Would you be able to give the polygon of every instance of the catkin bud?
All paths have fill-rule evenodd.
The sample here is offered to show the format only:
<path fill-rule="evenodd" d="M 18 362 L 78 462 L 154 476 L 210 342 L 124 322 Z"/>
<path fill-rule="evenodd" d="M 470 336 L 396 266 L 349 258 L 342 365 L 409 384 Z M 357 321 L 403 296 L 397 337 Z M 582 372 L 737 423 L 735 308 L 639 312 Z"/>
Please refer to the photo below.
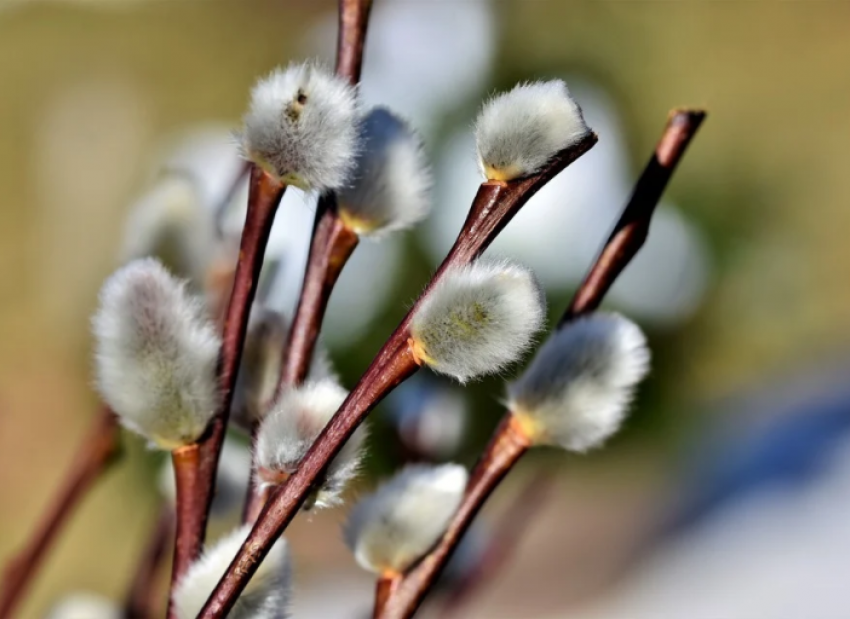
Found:
<path fill-rule="evenodd" d="M 291 571 L 289 553 L 285 539 L 281 538 L 273 545 L 227 616 L 231 619 L 283 619 L 288 616 L 288 606 L 291 595 L 290 591 Z M 251 525 L 244 525 L 221 539 L 204 553 L 188 570 L 175 589 L 173 598 L 177 619 L 195 619 L 251 531 Z"/>
<path fill-rule="evenodd" d="M 100 294 L 100 305 L 93 318 L 97 386 L 104 400 L 118 416 L 123 425 L 145 437 L 158 447 L 169 450 L 195 442 L 204 431 L 218 404 L 218 393 L 215 370 L 220 341 L 214 325 L 204 314 L 202 304 L 187 293 L 184 283 L 172 277 L 157 260 L 150 258 L 132 262 L 114 273 L 105 283 Z"/>
<path fill-rule="evenodd" d="M 364 119 L 360 128 L 360 147 L 351 181 L 337 193 L 339 214 L 351 229 L 363 236 L 378 236 L 384 233 L 410 227 L 425 217 L 430 207 L 431 171 L 425 157 L 421 140 L 414 130 L 396 115 L 384 108 L 374 108 Z"/>
<path fill-rule="evenodd" d="M 358 104 L 355 89 L 344 80 L 313 63 L 289 64 L 286 69 L 277 69 L 256 84 L 252 91 L 249 110 L 244 119 L 244 128 L 241 138 L 243 155 L 283 182 L 305 189 L 324 191 L 338 189 L 345 183 L 353 167 L 357 143 Z"/>
<path fill-rule="evenodd" d="M 266 486 L 280 484 L 296 471 L 301 461 L 318 436 L 339 408 L 349 393 L 330 378 L 321 381 L 309 382 L 284 392 L 260 427 L 256 445 L 257 476 L 259 483 Z M 308 505 L 327 507 L 341 503 L 340 496 L 346 485 L 357 473 L 362 459 L 366 434 L 365 426 L 361 425 L 331 462 Z"/>
<path fill-rule="evenodd" d="M 195 289 L 201 290 L 215 252 L 215 224 L 212 210 L 204 206 L 196 180 L 187 173 L 174 170 L 168 172 L 144 195 L 132 207 L 126 224 L 122 249 L 122 262 L 148 257 L 156 257 L 173 273 L 182 278 L 186 278 Z"/>
<path fill-rule="evenodd" d="M 467 480 L 467 472 L 461 465 L 447 464 L 439 466 L 416 465 L 407 467 L 373 493 L 360 500 L 351 511 L 344 527 L 344 536 L 359 565 L 365 569 L 381 575 L 402 574 L 430 550 L 444 533 L 462 498 Z"/>
<path fill-rule="evenodd" d="M 620 427 L 636 386 L 648 371 L 650 355 L 644 335 L 636 324 L 619 315 L 600 313 L 578 319 L 555 332 L 541 348 L 524 374 L 508 388 L 510 409 L 533 442 L 539 444 L 555 444 L 572 451 L 583 452 L 599 446 Z"/>
<path fill-rule="evenodd" d="M 281 372 L 281 355 L 287 344 L 290 325 L 286 317 L 282 314 L 255 303 L 251 313 L 240 369 L 235 390 L 232 414 L 232 420 L 236 426 L 251 432 L 252 425 L 263 418 L 271 405 Z M 315 349 L 308 375 L 309 380 L 316 380 L 335 377 L 326 350 L 318 344 Z"/>
<path fill-rule="evenodd" d="M 476 141 L 482 172 L 488 180 L 507 181 L 539 172 L 558 152 L 574 145 L 590 133 L 579 106 L 570 94 L 565 83 L 559 80 L 519 84 L 509 92 L 496 96 L 485 104 L 476 121 Z"/>
<path fill-rule="evenodd" d="M 430 291 L 413 316 L 411 324 L 411 342 L 417 359 L 439 372 L 450 375 L 463 382 L 480 375 L 497 372 L 518 358 L 531 345 L 534 334 L 540 329 L 545 317 L 545 297 L 532 273 L 523 267 L 503 261 L 477 261 L 468 265 L 448 271 Z"/>

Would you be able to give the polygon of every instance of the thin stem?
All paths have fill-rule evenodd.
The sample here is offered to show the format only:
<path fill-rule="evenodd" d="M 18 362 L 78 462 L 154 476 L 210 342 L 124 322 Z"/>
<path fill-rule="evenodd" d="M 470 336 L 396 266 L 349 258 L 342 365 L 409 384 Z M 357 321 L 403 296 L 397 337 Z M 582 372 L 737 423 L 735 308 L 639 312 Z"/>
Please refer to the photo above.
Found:
<path fill-rule="evenodd" d="M 504 417 L 484 452 L 473 470 L 461 503 L 446 532 L 436 546 L 417 566 L 407 573 L 391 598 L 384 606 L 383 612 L 378 616 L 382 619 L 405 619 L 413 615 L 427 592 L 434 583 L 451 556 L 460 540 L 489 496 L 530 446 L 528 438 L 515 422 L 513 416 L 509 414 Z"/>
<path fill-rule="evenodd" d="M 448 269 L 466 264 L 480 255 L 526 202 L 549 180 L 593 146 L 597 140 L 596 134 L 590 134 L 576 145 L 562 152 L 542 171 L 536 175 L 507 183 L 486 183 L 482 184 L 454 246 L 416 303 L 379 352 L 375 359 L 305 456 L 298 469 L 285 484 L 273 492 L 260 514 L 252 531 L 216 588 L 199 616 L 204 619 L 224 616 L 231 608 L 273 543 L 283 532 L 307 497 L 313 484 L 374 406 L 394 388 L 419 368 L 408 345 L 410 320 L 417 307 Z"/>
<path fill-rule="evenodd" d="M 352 85 L 356 85 L 360 81 L 367 29 L 372 0 L 339 0 L 339 20 L 336 69 L 336 74 L 349 80 Z"/>
<path fill-rule="evenodd" d="M 669 114 L 667 125 L 653 154 L 636 184 L 631 197 L 613 231 L 560 321 L 559 326 L 578 316 L 595 310 L 615 280 L 643 245 L 647 237 L 651 218 L 658 202 L 672 174 L 706 115 L 704 110 L 676 109 Z"/>
<path fill-rule="evenodd" d="M 254 298 L 268 240 L 275 214 L 286 187 L 256 166 L 252 166 L 247 211 L 241 239 L 239 256 L 229 303 L 225 317 L 222 347 L 219 360 L 219 384 L 221 392 L 221 402 L 207 433 L 200 442 L 199 477 L 198 493 L 189 507 L 200 512 L 199 517 L 190 519 L 199 528 L 191 532 L 198 540 L 193 546 L 200 548 L 203 542 L 214 490 L 219 457 L 225 436 L 235 383 L 243 350 L 250 310 Z"/>
<path fill-rule="evenodd" d="M 24 547 L 6 566 L 0 598 L 0 619 L 11 617 L 31 581 L 37 573 L 51 545 L 78 505 L 120 451 L 119 428 L 114 414 L 104 406 L 97 415 L 92 428 L 84 440 L 56 495 Z"/>
<path fill-rule="evenodd" d="M 196 508 L 196 498 L 199 494 L 201 481 L 199 475 L 200 445 L 192 444 L 172 451 L 172 460 L 175 478 L 176 496 L 176 526 L 171 579 L 171 586 L 168 615 L 170 619 L 176 618 L 173 602 L 173 596 L 175 588 L 195 559 L 200 555 L 203 545 L 203 537 L 196 534 L 205 524 L 197 521 L 205 516 L 203 511 Z"/>
<path fill-rule="evenodd" d="M 385 605 L 395 593 L 401 581 L 401 574 L 390 574 L 380 576 L 376 582 L 375 599 L 373 611 L 373 619 L 380 617 Z"/>
<path fill-rule="evenodd" d="M 307 377 L 317 340 L 332 291 L 345 265 L 359 242 L 357 234 L 345 225 L 337 214 L 333 194 L 322 198 L 319 202 L 303 284 L 295 315 L 285 347 L 282 351 L 281 373 L 274 400 L 278 397 L 284 389 L 301 384 Z M 264 501 L 252 476 L 245 510 L 243 514 L 244 522 L 254 522 Z M 251 432 L 255 439 L 257 427 Z"/>
<path fill-rule="evenodd" d="M 158 607 L 159 600 L 156 589 L 158 573 L 163 563 L 175 525 L 174 513 L 168 505 L 161 507 L 156 523 L 138 564 L 125 602 L 124 613 L 124 619 L 152 619 L 160 614 Z"/>
<path fill-rule="evenodd" d="M 316 343 L 332 291 L 345 265 L 359 242 L 357 234 L 345 225 L 336 213 L 335 197 L 331 196 L 320 201 L 301 294 L 291 328 L 287 346 L 282 358 L 282 370 L 276 396 L 286 387 L 302 383 L 308 374 Z"/>
<path fill-rule="evenodd" d="M 562 318 L 559 327 L 578 316 L 596 309 L 614 281 L 643 245 L 647 235 L 652 214 L 675 168 L 705 116 L 705 112 L 693 110 L 675 110 L 670 113 L 666 127 L 652 157 L 638 181 L 632 195 L 612 233 Z M 423 560 L 421 564 L 405 577 L 399 589 L 398 599 L 392 600 L 386 618 L 411 617 L 447 559 L 444 544 L 456 545 L 461 537 L 449 534 L 467 519 L 462 507 L 455 516 L 446 534 L 436 549 Z M 482 566 L 477 578 L 485 578 L 496 571 L 518 541 L 519 535 L 509 535 L 509 531 L 498 529 L 492 539 L 495 547 L 490 549 L 483 560 L 487 567 Z M 528 508 L 536 509 L 547 493 L 546 486 L 551 484 L 551 478 L 543 477 L 539 485 L 533 484 L 531 496 L 523 495 L 523 504 L 517 507 L 524 514 L 529 513 Z M 479 496 L 482 503 L 490 495 L 479 491 L 475 486 L 485 483 L 473 475 L 466 492 Z M 502 421 L 494 440 L 510 426 L 511 416 L 509 412 Z M 517 521 L 516 513 L 509 513 L 505 521 L 505 527 L 513 527 Z M 487 465 L 486 457 L 479 462 L 479 467 Z M 443 555 L 444 559 L 434 559 L 434 555 Z M 469 583 L 475 585 L 475 575 Z"/>

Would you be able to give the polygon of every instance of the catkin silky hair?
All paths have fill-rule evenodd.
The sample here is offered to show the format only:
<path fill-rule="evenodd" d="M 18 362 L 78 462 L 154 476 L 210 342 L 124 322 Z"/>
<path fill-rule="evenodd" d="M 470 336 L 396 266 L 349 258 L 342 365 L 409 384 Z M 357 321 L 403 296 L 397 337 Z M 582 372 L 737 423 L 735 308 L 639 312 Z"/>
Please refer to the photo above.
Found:
<path fill-rule="evenodd" d="M 645 336 L 633 322 L 617 314 L 597 313 L 575 320 L 554 333 L 541 348 L 526 371 L 508 387 L 510 409 L 533 442 L 540 444 L 554 444 L 573 451 L 583 452 L 600 445 L 620 427 L 636 386 L 648 372 L 650 355 Z"/>
<path fill-rule="evenodd" d="M 476 122 L 475 133 L 481 171 L 488 180 L 506 181 L 536 173 L 542 168 L 559 152 L 572 146 L 588 135 L 590 131 L 585 122 L 580 108 L 569 92 L 565 83 L 559 80 L 521 84 L 506 93 L 494 97 L 484 105 Z"/>
<path fill-rule="evenodd" d="M 292 63 L 285 69 L 277 69 L 257 83 L 252 90 L 249 110 L 244 118 L 244 127 L 241 137 L 241 146 L 244 156 L 284 183 L 319 192 L 338 189 L 345 184 L 353 167 L 357 148 L 359 108 L 355 89 L 344 80 L 334 75 L 317 63 Z"/>

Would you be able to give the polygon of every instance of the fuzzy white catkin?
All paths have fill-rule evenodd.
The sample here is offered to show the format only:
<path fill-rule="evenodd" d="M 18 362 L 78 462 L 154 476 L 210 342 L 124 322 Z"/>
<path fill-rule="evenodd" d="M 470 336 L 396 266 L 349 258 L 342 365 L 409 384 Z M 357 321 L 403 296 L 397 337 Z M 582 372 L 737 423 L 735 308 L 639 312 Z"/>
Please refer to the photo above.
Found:
<path fill-rule="evenodd" d="M 256 446 L 257 477 L 260 484 L 271 485 L 294 473 L 309 449 L 348 395 L 347 391 L 330 378 L 318 381 L 310 382 L 284 392 L 260 426 Z M 312 499 L 317 507 L 328 507 L 341 503 L 341 494 L 348 482 L 358 473 L 363 455 L 366 432 L 366 425 L 361 425 L 331 462 Z"/>
<path fill-rule="evenodd" d="M 100 394 L 125 426 L 143 436 L 160 448 L 172 449 L 195 442 L 204 431 L 219 402 L 215 371 L 220 340 L 200 301 L 189 295 L 184 282 L 176 279 L 155 259 L 149 258 L 131 262 L 114 273 L 101 288 L 98 308 L 92 320 L 95 343 L 96 382 Z"/>
<path fill-rule="evenodd" d="M 213 212 L 203 204 L 197 181 L 187 173 L 177 170 L 168 170 L 157 183 L 132 206 L 126 225 L 122 246 L 122 262 L 147 257 L 157 257 L 173 273 L 179 277 L 188 279 L 193 288 L 201 291 L 210 264 L 215 252 L 215 225 Z"/>
<path fill-rule="evenodd" d="M 504 261 L 479 261 L 448 271 L 430 291 L 413 316 L 411 324 L 411 335 L 415 352 L 420 360 L 436 371 L 452 376 L 462 382 L 481 375 L 495 373 L 520 357 L 531 345 L 535 334 L 541 327 L 545 318 L 545 299 L 541 288 L 531 272 L 526 268 Z"/>
<path fill-rule="evenodd" d="M 356 154 L 359 112 L 356 90 L 346 81 L 334 75 L 317 63 L 292 63 L 285 69 L 277 69 L 256 84 L 252 90 L 249 110 L 244 118 L 244 127 L 241 137 L 241 147 L 244 155 L 284 182 L 305 189 L 323 191 L 339 189 L 346 182 L 353 167 Z"/>
<path fill-rule="evenodd" d="M 461 501 L 467 481 L 467 473 L 464 467 L 452 463 L 438 466 L 416 465 L 407 467 L 373 493 L 360 500 L 351 511 L 344 527 L 344 536 L 360 567 L 378 574 L 396 574 L 403 573 L 430 550 L 442 536 Z"/>
<path fill-rule="evenodd" d="M 575 144 L 590 133 L 580 108 L 569 92 L 565 83 L 561 79 L 520 84 L 508 92 L 495 97 L 485 104 L 477 119 L 475 128 L 477 147 L 482 173 L 490 180 L 506 181 L 533 174 L 539 171 L 559 152 Z"/>
<path fill-rule="evenodd" d="M 285 538 L 280 538 L 272 547 L 227 616 L 231 619 L 284 619 L 289 616 L 288 609 L 290 596 L 291 570 L 288 547 Z M 174 607 L 178 619 L 195 619 L 247 537 L 252 525 L 244 525 L 218 541 L 211 547 L 192 565 L 176 587 L 174 594 Z"/>
<path fill-rule="evenodd" d="M 378 107 L 372 110 L 365 116 L 360 128 L 360 147 L 351 181 L 337 193 L 338 209 L 345 222 L 359 235 L 372 236 L 410 227 L 425 217 L 430 207 L 431 171 L 425 156 L 421 139 L 407 123 L 387 109 Z"/>
<path fill-rule="evenodd" d="M 618 314 L 598 313 L 577 320 L 556 331 L 541 348 L 524 374 L 508 388 L 510 409 L 535 443 L 558 445 L 568 450 L 582 452 L 599 446 L 620 428 L 636 386 L 648 373 L 650 356 L 645 336 L 637 325 Z"/>

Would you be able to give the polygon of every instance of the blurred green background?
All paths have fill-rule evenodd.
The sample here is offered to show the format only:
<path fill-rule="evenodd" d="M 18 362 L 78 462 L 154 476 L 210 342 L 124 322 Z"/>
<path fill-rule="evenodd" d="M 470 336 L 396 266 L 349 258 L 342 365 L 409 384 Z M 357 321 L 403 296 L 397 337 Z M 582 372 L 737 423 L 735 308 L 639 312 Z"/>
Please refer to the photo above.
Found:
<path fill-rule="evenodd" d="M 528 77 L 579 71 L 605 88 L 616 104 L 634 177 L 653 147 L 671 106 L 706 106 L 710 115 L 666 193 L 701 229 L 711 250 L 713 274 L 701 306 L 684 324 L 650 333 L 656 362 L 627 433 L 607 451 L 583 461 L 548 453 L 528 461 L 563 468 L 563 497 L 582 497 L 572 517 L 582 523 L 622 510 L 638 519 L 669 473 L 665 468 L 687 445 L 707 405 L 760 384 L 805 363 L 843 353 L 850 339 L 850 254 L 845 225 L 850 225 L 847 139 L 850 134 L 850 39 L 847 35 L 850 4 L 842 2 L 562 2 L 558 0 L 501 0 L 492 3 L 498 26 L 493 77 L 481 95 Z M 101 280 L 113 270 L 127 206 L 147 184 L 152 160 L 162 139 L 185 126 L 212 120 L 237 128 L 252 82 L 275 66 L 302 55 L 306 27 L 335 9 L 329 1 L 167 1 L 12 2 L 0 3 L 0 422 L 0 555 L 7 558 L 28 532 L 66 468 L 97 404 L 91 381 L 89 321 Z M 119 598 L 157 512 L 151 456 L 128 437 L 128 456 L 82 506 L 50 557 L 19 616 L 38 617 L 62 594 L 82 588 Z M 412 235 L 405 251 L 410 269 L 379 319 L 356 343 L 333 347 L 334 358 L 350 386 L 423 284 L 431 265 Z M 334 532 L 340 513 L 298 523 L 291 535 L 305 580 L 331 565 L 356 571 Z M 499 380 L 472 386 L 474 427 L 462 460 L 471 462 L 498 416 Z M 539 584 L 542 609 L 564 608 L 590 587 L 575 584 L 566 591 Z M 538 572 L 516 569 L 511 575 L 515 594 L 523 580 L 541 581 Z M 614 515 L 606 530 L 630 536 L 626 515 Z M 521 565 L 534 566 L 546 544 L 538 538 Z M 569 298 L 565 292 L 550 299 L 553 316 Z M 377 457 L 373 470 L 385 471 L 389 463 Z"/>

